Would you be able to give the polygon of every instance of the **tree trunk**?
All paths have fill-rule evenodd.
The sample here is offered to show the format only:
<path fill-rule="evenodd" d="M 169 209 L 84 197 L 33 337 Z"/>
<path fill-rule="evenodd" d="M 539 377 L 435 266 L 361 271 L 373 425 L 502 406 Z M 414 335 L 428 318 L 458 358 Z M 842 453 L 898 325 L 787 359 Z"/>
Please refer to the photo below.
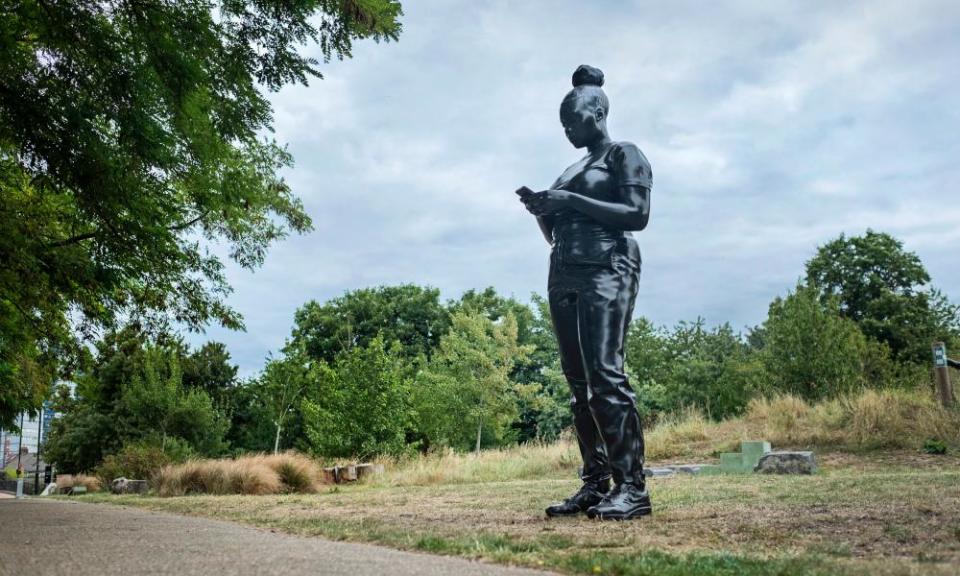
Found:
<path fill-rule="evenodd" d="M 281 431 L 281 425 L 278 421 L 277 426 L 277 430 L 275 439 L 274 454 L 277 454 L 279 449 L 279 443 Z"/>
<path fill-rule="evenodd" d="M 475 451 L 478 456 L 480 452 L 481 438 L 482 424 L 482 420 L 480 420 L 479 424 L 478 422 L 478 427 L 476 443 L 476 447 Z"/>

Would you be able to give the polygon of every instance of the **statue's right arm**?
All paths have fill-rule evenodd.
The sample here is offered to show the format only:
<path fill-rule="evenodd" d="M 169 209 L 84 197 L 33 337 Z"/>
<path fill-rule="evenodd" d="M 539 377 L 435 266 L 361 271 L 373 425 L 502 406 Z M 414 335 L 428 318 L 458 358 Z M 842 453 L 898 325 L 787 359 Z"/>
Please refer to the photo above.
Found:
<path fill-rule="evenodd" d="M 552 232 L 554 223 L 553 220 L 553 216 L 545 215 L 536 217 L 538 224 L 548 244 L 553 244 L 553 237 Z"/>

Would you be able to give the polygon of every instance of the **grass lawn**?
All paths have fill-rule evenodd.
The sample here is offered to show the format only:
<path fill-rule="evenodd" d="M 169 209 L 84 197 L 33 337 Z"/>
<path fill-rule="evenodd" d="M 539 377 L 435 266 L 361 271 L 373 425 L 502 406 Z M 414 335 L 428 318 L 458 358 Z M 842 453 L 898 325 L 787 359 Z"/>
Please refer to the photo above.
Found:
<path fill-rule="evenodd" d="M 813 476 L 679 476 L 649 480 L 655 515 L 638 521 L 601 523 L 585 519 L 546 519 L 542 508 L 576 489 L 580 483 L 564 469 L 546 478 L 399 486 L 389 482 L 333 487 L 316 495 L 143 497 L 91 494 L 78 499 L 235 521 L 288 533 L 381 544 L 397 548 L 470 557 L 495 562 L 547 568 L 567 573 L 677 575 L 951 574 L 960 574 L 960 456 L 926 456 L 913 452 L 818 455 L 821 472 Z"/>

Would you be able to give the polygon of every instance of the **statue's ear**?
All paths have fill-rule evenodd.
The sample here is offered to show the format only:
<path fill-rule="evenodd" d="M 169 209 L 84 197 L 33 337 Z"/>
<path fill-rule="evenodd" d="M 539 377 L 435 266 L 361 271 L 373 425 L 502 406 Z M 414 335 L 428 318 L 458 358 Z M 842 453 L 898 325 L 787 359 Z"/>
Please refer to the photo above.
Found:
<path fill-rule="evenodd" d="M 601 121 L 605 118 L 605 112 L 603 108 L 599 106 L 596 106 L 594 114 L 595 114 L 595 118 L 598 123 Z"/>

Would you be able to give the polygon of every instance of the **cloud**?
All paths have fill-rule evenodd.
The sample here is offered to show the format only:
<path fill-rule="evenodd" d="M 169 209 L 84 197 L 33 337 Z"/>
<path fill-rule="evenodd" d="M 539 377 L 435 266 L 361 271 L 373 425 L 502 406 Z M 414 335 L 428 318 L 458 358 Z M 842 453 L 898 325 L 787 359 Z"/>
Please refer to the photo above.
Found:
<path fill-rule="evenodd" d="M 649 229 L 638 235 L 645 261 L 637 312 L 666 325 L 699 316 L 740 327 L 763 321 L 769 300 L 791 288 L 818 246 L 842 233 L 860 234 L 868 227 L 893 233 L 924 259 L 936 284 L 955 301 L 960 300 L 960 274 L 952 257 L 960 232 L 960 212 L 950 204 L 960 181 L 960 111 L 955 104 L 960 66 L 960 4 L 949 1 L 883 2 L 616 2 L 532 1 L 405 3 L 404 32 L 396 44 L 357 43 L 352 60 L 323 65 L 324 80 L 272 94 L 277 140 L 288 143 L 298 163 L 286 176 L 315 221 L 316 231 L 273 246 L 264 268 L 252 274 L 231 265 L 232 302 L 246 317 L 247 334 L 212 329 L 203 337 L 225 341 L 245 374 L 256 373 L 268 351 L 277 351 L 290 332 L 294 310 L 310 299 L 325 300 L 359 287 L 407 282 L 437 286 L 446 299 L 485 285 L 522 298 L 545 289 L 547 248 L 536 226 L 512 196 L 518 185 L 544 188 L 580 154 L 563 139 L 556 112 L 576 65 L 590 62 L 606 71 L 612 137 L 637 142 L 652 162 L 654 173 L 653 211 Z"/>

